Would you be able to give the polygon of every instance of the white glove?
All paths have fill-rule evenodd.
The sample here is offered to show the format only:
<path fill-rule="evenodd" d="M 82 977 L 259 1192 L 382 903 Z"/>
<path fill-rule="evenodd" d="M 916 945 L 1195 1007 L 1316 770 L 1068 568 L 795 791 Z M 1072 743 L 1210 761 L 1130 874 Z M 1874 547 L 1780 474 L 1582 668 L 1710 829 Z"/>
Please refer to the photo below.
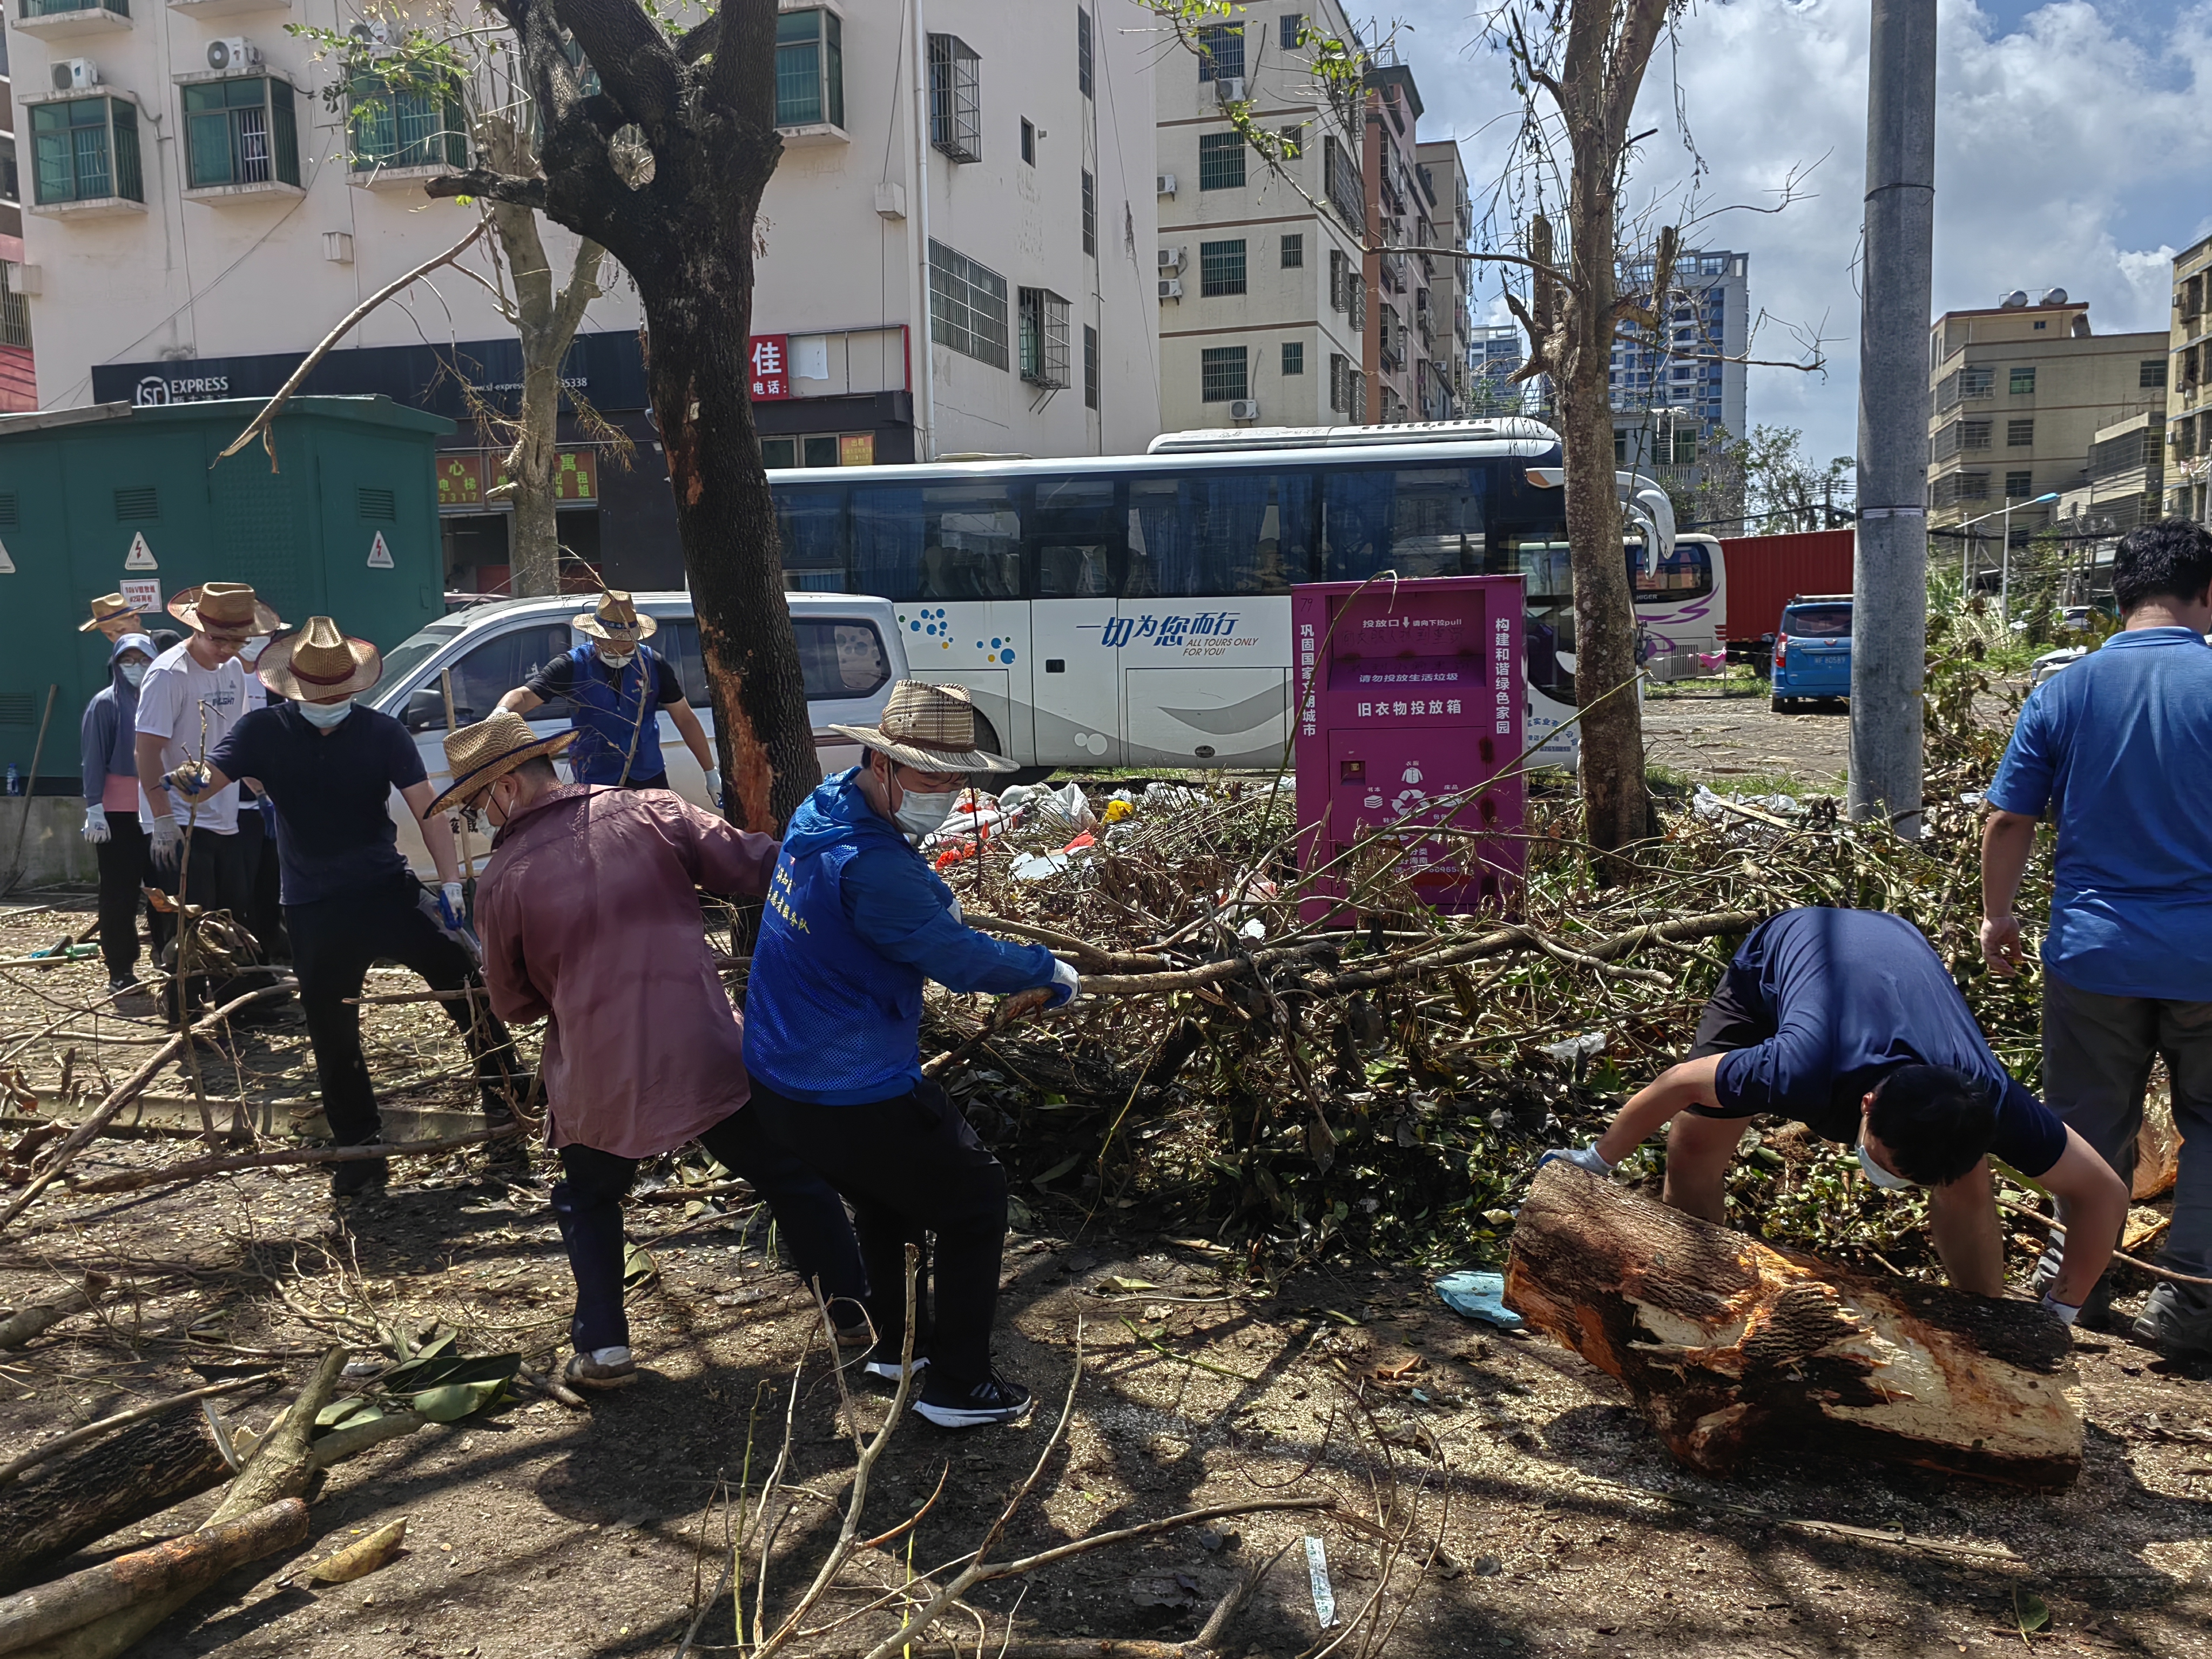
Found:
<path fill-rule="evenodd" d="M 94 803 L 88 805 L 82 833 L 84 839 L 94 844 L 102 844 L 112 841 L 112 832 L 103 805 Z"/>
<path fill-rule="evenodd" d="M 1066 962 L 1056 960 L 1052 983 L 1053 994 L 1043 1006 L 1048 1011 L 1064 1006 L 1075 997 L 1080 988 L 1080 977 L 1076 969 Z"/>
<path fill-rule="evenodd" d="M 1536 1167 L 1539 1170 L 1553 1161 L 1565 1161 L 1602 1178 L 1611 1176 L 1615 1167 L 1598 1153 L 1594 1144 L 1577 1149 L 1556 1148 L 1546 1151 L 1540 1158 Z"/>
<path fill-rule="evenodd" d="M 963 913 L 957 895 L 951 897 L 950 913 L 952 920 L 957 923 L 964 923 Z"/>
<path fill-rule="evenodd" d="M 174 869 L 179 863 L 181 849 L 182 831 L 173 815 L 155 817 L 150 830 L 150 854 L 155 866 L 164 869 Z"/>
<path fill-rule="evenodd" d="M 2040 1305 L 2044 1310 L 2054 1316 L 2063 1324 L 2070 1328 L 2075 1326 L 2081 1312 L 2081 1307 L 2057 1301 L 2052 1294 L 2047 1292 L 2041 1297 Z"/>
<path fill-rule="evenodd" d="M 438 902 L 443 921 L 448 928 L 458 931 L 465 926 L 466 919 L 463 884 L 458 881 L 443 883 L 439 890 Z"/>

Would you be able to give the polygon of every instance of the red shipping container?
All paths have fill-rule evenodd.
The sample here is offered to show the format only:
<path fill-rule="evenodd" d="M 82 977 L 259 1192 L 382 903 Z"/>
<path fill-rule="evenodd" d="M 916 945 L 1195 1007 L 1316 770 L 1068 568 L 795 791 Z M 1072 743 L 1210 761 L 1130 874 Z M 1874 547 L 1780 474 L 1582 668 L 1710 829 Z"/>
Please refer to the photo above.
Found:
<path fill-rule="evenodd" d="M 1722 545 L 1727 578 L 1724 642 L 1737 645 L 1753 643 L 1775 631 L 1784 606 L 1799 594 L 1840 594 L 1852 592 L 1856 531 L 1848 529 L 1723 539 Z"/>

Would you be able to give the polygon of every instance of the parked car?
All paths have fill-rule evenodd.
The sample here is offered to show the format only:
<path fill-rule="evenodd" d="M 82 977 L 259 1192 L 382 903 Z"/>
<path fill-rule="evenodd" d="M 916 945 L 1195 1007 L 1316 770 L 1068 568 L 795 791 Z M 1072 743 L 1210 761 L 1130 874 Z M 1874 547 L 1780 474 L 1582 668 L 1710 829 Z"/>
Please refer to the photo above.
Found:
<path fill-rule="evenodd" d="M 1808 698 L 1847 698 L 1850 689 L 1852 597 L 1843 595 L 1797 595 L 1784 610 L 1775 634 L 1771 663 L 1771 707 L 1774 712 L 1786 712 Z"/>
<path fill-rule="evenodd" d="M 2088 654 L 2088 648 L 2084 647 L 2067 647 L 2052 649 L 2037 657 L 2031 665 L 2030 690 L 2039 686 L 2063 669 Z"/>
<path fill-rule="evenodd" d="M 465 726 L 488 717 L 506 692 L 525 684 L 541 666 L 584 641 L 569 623 L 589 603 L 576 594 L 483 604 L 431 623 L 385 654 L 385 677 L 368 703 L 399 719 L 414 737 L 434 788 L 451 781 L 443 749 L 449 692 L 453 721 Z M 872 726 L 879 718 L 893 684 L 908 675 L 908 663 L 890 602 L 871 597 L 793 592 L 786 594 L 798 641 L 817 751 L 825 775 L 855 763 L 859 745 L 826 729 L 830 723 Z M 637 608 L 659 623 L 649 645 L 672 661 L 711 740 L 714 723 L 690 595 L 681 591 L 636 594 Z M 712 802 L 706 779 L 664 710 L 658 718 L 671 788 L 700 805 Z M 434 873 L 418 830 L 395 791 L 391 801 L 403 851 L 420 875 Z M 544 704 L 526 717 L 534 730 L 549 736 L 571 725 L 571 705 L 564 698 Z M 479 836 L 470 849 L 480 861 L 486 850 Z"/>

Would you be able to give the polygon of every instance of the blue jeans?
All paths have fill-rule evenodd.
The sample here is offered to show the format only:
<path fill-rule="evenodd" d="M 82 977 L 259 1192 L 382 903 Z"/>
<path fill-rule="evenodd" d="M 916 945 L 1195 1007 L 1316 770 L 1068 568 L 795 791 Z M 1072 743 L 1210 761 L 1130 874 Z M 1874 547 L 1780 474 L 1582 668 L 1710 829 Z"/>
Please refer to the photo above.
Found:
<path fill-rule="evenodd" d="M 840 1326 L 858 1323 L 858 1304 L 866 1295 L 866 1283 L 851 1223 L 836 1193 L 800 1160 L 768 1139 L 752 1109 L 740 1109 L 700 1135 L 698 1139 L 725 1167 L 748 1182 L 769 1206 L 798 1272 L 811 1285 L 817 1281 Z M 629 1328 L 623 1304 L 625 1243 L 621 1203 L 635 1176 L 638 1161 L 573 1143 L 557 1149 L 565 1177 L 554 1184 L 550 1195 L 577 1287 L 571 1338 L 578 1352 L 629 1345 Z"/>

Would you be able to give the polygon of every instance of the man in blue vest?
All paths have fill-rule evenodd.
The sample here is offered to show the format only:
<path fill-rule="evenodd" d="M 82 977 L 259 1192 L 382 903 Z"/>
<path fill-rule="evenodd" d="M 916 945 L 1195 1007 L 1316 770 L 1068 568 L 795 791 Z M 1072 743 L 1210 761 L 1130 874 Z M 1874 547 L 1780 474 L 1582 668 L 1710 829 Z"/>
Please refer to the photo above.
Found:
<path fill-rule="evenodd" d="M 810 1165 L 851 1203 L 869 1289 L 866 1304 L 878 1340 L 864 1369 L 886 1380 L 898 1377 L 904 1336 L 904 1246 L 937 1237 L 933 1320 L 925 1254 L 916 1294 L 915 1366 L 928 1365 L 915 1409 L 939 1427 L 1018 1422 L 1031 1408 L 1029 1391 L 995 1373 L 990 1348 L 1008 1207 L 1006 1172 L 921 1066 L 917 1032 L 926 978 L 960 992 L 1036 993 L 1043 1006 L 1060 1006 L 1078 992 L 1079 975 L 1042 945 L 997 941 L 965 927 L 956 898 L 914 846 L 944 823 L 969 774 L 1012 769 L 1012 763 L 976 749 L 973 704 L 963 687 L 909 681 L 894 686 L 878 728 L 831 727 L 866 746 L 866 763 L 823 782 L 792 817 L 769 885 L 748 984 L 744 1062 L 752 1079 L 751 1109 L 770 1137 Z"/>
<path fill-rule="evenodd" d="M 543 704 L 567 696 L 572 702 L 576 738 L 567 756 L 575 783 L 644 789 L 670 787 L 659 738 L 657 714 L 665 708 L 715 794 L 719 773 L 702 729 L 673 667 L 664 656 L 642 643 L 657 630 L 657 619 L 637 611 L 629 592 L 603 591 L 595 610 L 574 619 L 573 626 L 587 639 L 568 653 L 550 661 L 523 686 L 507 693 L 497 707 L 526 716 Z"/>

